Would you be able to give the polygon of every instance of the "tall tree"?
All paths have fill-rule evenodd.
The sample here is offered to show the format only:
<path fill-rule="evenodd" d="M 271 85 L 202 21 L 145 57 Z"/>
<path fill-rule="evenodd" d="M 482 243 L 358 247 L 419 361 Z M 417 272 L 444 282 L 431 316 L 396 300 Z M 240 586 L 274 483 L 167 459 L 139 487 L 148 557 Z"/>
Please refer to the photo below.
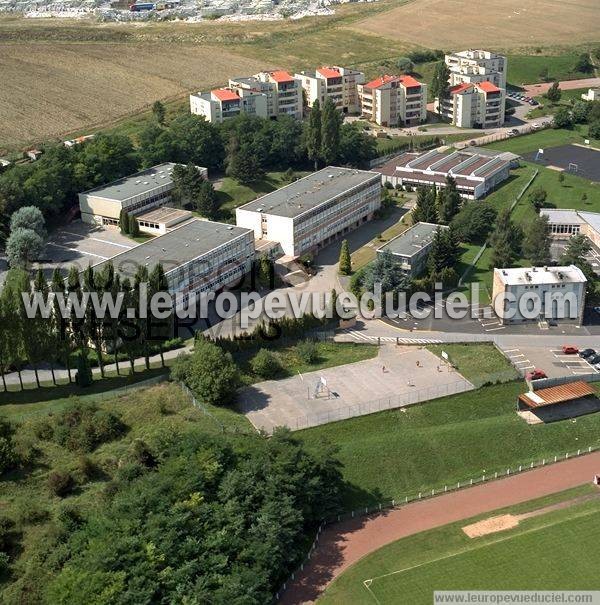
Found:
<path fill-rule="evenodd" d="M 533 266 L 541 266 L 546 265 L 550 262 L 551 258 L 550 250 L 549 223 L 548 217 L 544 215 L 537 215 L 533 220 L 529 222 L 524 233 L 523 246 L 523 253 L 526 258 L 530 260 Z"/>
<path fill-rule="evenodd" d="M 121 233 L 126 235 L 130 233 L 130 226 L 129 215 L 126 210 L 122 208 L 120 211 L 119 220 L 119 225 Z"/>
<path fill-rule="evenodd" d="M 190 164 L 184 165 L 177 164 L 174 168 L 172 172 L 173 185 L 172 196 L 173 201 L 184 206 L 191 204 L 197 199 L 203 180 L 202 175 L 194 164 Z"/>
<path fill-rule="evenodd" d="M 163 125 L 165 121 L 166 114 L 166 110 L 164 105 L 159 99 L 153 103 L 152 108 L 152 112 L 154 117 L 159 125 Z"/>
<path fill-rule="evenodd" d="M 138 341 L 140 350 L 142 351 L 144 356 L 146 369 L 150 370 L 149 334 L 150 329 L 149 324 L 150 320 L 149 305 L 149 299 L 147 296 L 145 309 L 146 313 L 146 317 L 137 317 L 137 324 L 139 332 L 139 337 Z M 135 303 L 135 308 L 141 310 L 142 290 L 145 286 L 147 293 L 149 279 L 148 270 L 145 265 L 140 265 L 137 269 L 135 274 L 133 292 Z"/>
<path fill-rule="evenodd" d="M 219 208 L 219 202 L 217 193 L 212 183 L 208 181 L 203 181 L 201 184 L 195 200 L 196 210 L 205 217 L 211 219 L 215 219 L 217 216 Z"/>
<path fill-rule="evenodd" d="M 551 86 L 547 92 L 546 97 L 551 103 L 555 104 L 559 102 L 562 94 L 561 90 L 559 87 L 559 82 L 555 81 Z"/>
<path fill-rule="evenodd" d="M 240 144 L 235 136 L 230 141 L 228 148 L 227 163 L 226 174 L 244 184 L 252 183 L 264 176 L 264 170 L 258 158 L 249 144 Z"/>
<path fill-rule="evenodd" d="M 93 343 L 102 378 L 105 378 L 103 352 L 103 327 L 101 319 L 97 315 L 93 304 L 88 303 L 86 310 L 84 326 L 84 333 L 86 338 Z M 83 291 L 91 294 L 95 292 L 101 299 L 102 291 L 99 281 L 96 277 L 95 273 L 90 263 L 83 274 Z"/>
<path fill-rule="evenodd" d="M 150 303 L 153 296 L 159 293 L 169 293 L 169 288 L 168 281 L 162 265 L 163 264 L 159 263 L 155 265 L 150 273 L 148 283 L 148 299 Z M 163 342 L 171 336 L 173 327 L 173 317 L 172 314 L 167 318 L 153 323 L 153 324 L 160 324 L 152 331 L 156 332 L 154 339 L 157 340 L 160 354 L 162 367 L 165 367 L 163 347 Z"/>
<path fill-rule="evenodd" d="M 10 266 L 14 268 L 27 268 L 32 261 L 39 257 L 43 249 L 43 240 L 36 232 L 31 229 L 20 227 L 11 232 L 7 240 L 6 247 L 6 253 Z"/>
<path fill-rule="evenodd" d="M 449 224 L 454 217 L 460 210 L 462 203 L 462 199 L 457 189 L 455 180 L 452 176 L 448 175 L 445 180 L 446 186 L 440 189 L 438 194 L 437 205 L 439 220 L 442 224 Z"/>
<path fill-rule="evenodd" d="M 417 198 L 415 206 L 412 212 L 413 223 L 422 222 L 433 223 L 437 223 L 436 196 L 436 190 L 434 185 L 430 187 L 424 186 L 417 187 Z"/>
<path fill-rule="evenodd" d="M 498 215 L 496 220 L 495 229 L 490 238 L 490 244 L 493 248 L 492 257 L 492 267 L 497 268 L 501 268 L 510 267 L 520 247 L 522 238 L 522 231 L 510 220 L 510 209 L 504 208 Z"/>
<path fill-rule="evenodd" d="M 441 109 L 442 101 L 450 97 L 450 88 L 449 84 L 450 76 L 450 72 L 448 67 L 444 61 L 439 61 L 435 67 L 431 88 L 431 93 L 434 98 L 438 99 L 438 113 L 441 113 Z"/>
<path fill-rule="evenodd" d="M 45 219 L 40 209 L 35 206 L 24 206 L 13 213 L 10 220 L 10 228 L 11 232 L 21 228 L 32 230 L 39 235 L 42 239 L 46 237 Z"/>
<path fill-rule="evenodd" d="M 351 258 L 348 241 L 343 239 L 341 246 L 339 258 L 339 273 L 343 275 L 350 275 L 352 271 L 351 262 Z"/>
<path fill-rule="evenodd" d="M 57 351 L 63 360 L 67 372 L 69 383 L 73 382 L 72 381 L 70 357 L 72 349 L 73 336 L 70 327 L 70 323 L 67 317 L 63 317 L 60 308 L 57 297 L 65 295 L 65 283 L 59 268 L 57 266 L 53 272 L 51 280 L 50 289 L 54 294 L 52 322 L 54 332 L 57 346 Z"/>
<path fill-rule="evenodd" d="M 336 162 L 340 153 L 340 131 L 342 124 L 343 118 L 341 113 L 330 98 L 327 98 L 323 107 L 321 125 L 321 157 L 326 164 L 332 164 Z"/>
<path fill-rule="evenodd" d="M 306 146 L 308 159 L 314 162 L 314 166 L 315 172 L 318 168 L 318 163 L 321 157 L 321 110 L 319 101 L 317 98 L 312 106 L 307 124 L 305 138 L 306 136 Z"/>

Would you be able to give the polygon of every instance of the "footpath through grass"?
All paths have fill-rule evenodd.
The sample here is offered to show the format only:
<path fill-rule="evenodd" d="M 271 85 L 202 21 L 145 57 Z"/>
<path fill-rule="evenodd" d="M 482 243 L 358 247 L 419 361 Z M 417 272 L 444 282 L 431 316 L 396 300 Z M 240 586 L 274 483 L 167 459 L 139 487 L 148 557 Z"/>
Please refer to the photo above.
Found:
<path fill-rule="evenodd" d="M 375 597 L 380 605 L 404 604 L 417 605 L 431 605 L 434 590 L 581 590 L 598 588 L 595 570 L 600 552 L 600 499 L 587 501 L 524 520 L 514 529 L 471 539 L 460 529 L 466 525 L 501 514 L 520 514 L 541 509 L 546 506 L 590 495 L 597 491 L 591 485 L 587 485 L 421 533 L 393 542 L 359 561 L 334 581 L 320 600 L 319 605 L 340 605 L 346 603 L 357 605 L 373 605 Z M 367 587 L 362 583 L 366 580 L 372 580 Z"/>
<path fill-rule="evenodd" d="M 400 410 L 392 410 L 308 429 L 298 433 L 308 444 L 318 444 L 324 437 L 340 449 L 338 455 L 343 465 L 343 474 L 348 484 L 343 506 L 349 510 L 411 495 L 424 491 L 502 470 L 570 451 L 600 445 L 600 414 L 587 415 L 570 422 L 557 422 L 546 425 L 529 426 L 516 415 L 517 395 L 527 390 L 522 380 L 481 388 L 477 390 L 432 401 Z"/>

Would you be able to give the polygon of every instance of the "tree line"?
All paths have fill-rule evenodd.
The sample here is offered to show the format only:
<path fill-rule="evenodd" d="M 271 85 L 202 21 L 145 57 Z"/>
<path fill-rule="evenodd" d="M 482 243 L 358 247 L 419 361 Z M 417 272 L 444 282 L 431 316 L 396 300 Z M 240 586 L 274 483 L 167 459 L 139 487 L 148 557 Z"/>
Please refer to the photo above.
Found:
<path fill-rule="evenodd" d="M 168 292 L 168 285 L 162 265 L 156 264 L 149 273 L 147 266 L 139 266 L 133 279 L 121 277 L 110 260 L 98 271 L 89 266 L 83 273 L 73 265 L 65 279 L 57 267 L 54 271 L 49 284 L 41 269 L 36 272 L 33 280 L 28 272 L 21 268 L 11 268 L 8 272 L 0 297 L 0 375 L 5 392 L 7 387 L 5 374 L 17 371 L 21 390 L 23 386 L 22 370 L 28 363 L 33 367 L 37 386 L 40 387 L 39 368 L 42 364 L 49 363 L 53 384 L 57 384 L 55 369 L 57 365 L 66 368 L 69 383 L 75 382 L 82 388 L 92 383 L 92 366 L 97 365 L 103 378 L 106 362 L 115 362 L 117 374 L 121 372 L 120 363 L 127 360 L 131 373 L 135 372 L 134 359 L 144 357 L 146 369 L 150 369 L 150 356 L 159 353 L 164 367 L 163 351 L 181 345 L 181 340 L 173 337 L 172 319 L 157 320 L 152 318 L 149 307 L 145 317 L 128 318 L 126 314 L 127 308 L 139 309 L 142 284 L 147 284 L 148 302 L 156 292 Z M 115 301 L 119 297 L 124 298 L 118 317 L 98 317 L 92 302 L 84 296 L 95 291 L 101 300 L 103 293 L 110 294 Z M 80 318 L 72 311 L 68 317 L 64 318 L 57 298 L 50 299 L 50 292 L 60 296 L 67 295 L 73 296 L 84 310 Z M 49 306 L 52 302 L 49 317 L 43 317 L 40 308 L 34 317 L 28 316 L 22 293 L 29 294 L 30 302 L 36 296 Z"/>
<path fill-rule="evenodd" d="M 226 172 L 244 184 L 261 178 L 267 170 L 306 168 L 316 161 L 364 167 L 376 155 L 374 139 L 353 124 L 342 124 L 341 115 L 329 100 L 322 109 L 323 145 L 316 149 L 315 119 L 321 112 L 319 108 L 305 123 L 285 115 L 273 120 L 243 114 L 222 124 L 210 124 L 203 117 L 184 113 L 166 122 L 163 104 L 155 105 L 154 113 L 134 139 L 122 134 L 100 133 L 92 139 L 69 148 L 61 144 L 45 147 L 41 158 L 31 163 L 12 165 L 0 174 L 0 235 L 5 240 L 10 229 L 6 219 L 23 206 L 38 206 L 49 225 L 58 222 L 77 208 L 77 193 L 166 161 L 206 167 L 211 172 Z M 206 189 L 203 194 L 209 200 L 200 202 L 210 208 L 215 202 L 214 195 Z"/>

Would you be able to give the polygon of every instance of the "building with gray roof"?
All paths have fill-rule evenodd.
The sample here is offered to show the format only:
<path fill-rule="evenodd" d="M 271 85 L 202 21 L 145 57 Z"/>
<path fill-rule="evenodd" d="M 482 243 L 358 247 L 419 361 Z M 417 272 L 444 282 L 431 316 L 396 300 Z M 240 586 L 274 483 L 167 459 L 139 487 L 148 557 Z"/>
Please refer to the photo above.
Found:
<path fill-rule="evenodd" d="M 87 223 L 114 226 L 118 225 L 121 210 L 125 210 L 131 214 L 136 214 L 165 204 L 170 200 L 173 187 L 172 171 L 176 164 L 167 162 L 94 188 L 79 194 L 79 199 L 82 221 Z M 203 178 L 207 178 L 207 168 L 197 167 Z"/>
<path fill-rule="evenodd" d="M 377 254 L 379 255 L 385 252 L 391 253 L 408 277 L 418 277 L 425 269 L 431 245 L 437 231 L 441 229 L 448 229 L 448 226 L 422 222 L 418 222 L 407 230 L 392 239 L 377 249 Z"/>
<path fill-rule="evenodd" d="M 256 238 L 279 242 L 286 256 L 295 257 L 325 245 L 371 218 L 381 203 L 381 184 L 379 174 L 368 171 L 330 166 L 305 177 L 236 209 L 236 225 L 253 229 Z"/>
<path fill-rule="evenodd" d="M 101 271 L 108 262 L 112 262 L 117 273 L 123 278 L 133 279 L 139 267 L 144 265 L 150 273 L 159 262 L 163 266 L 171 294 L 181 296 L 184 303 L 192 292 L 201 293 L 217 291 L 237 280 L 250 271 L 254 255 L 254 237 L 251 230 L 222 223 L 195 219 L 164 234 L 132 248 L 94 266 L 94 271 Z"/>

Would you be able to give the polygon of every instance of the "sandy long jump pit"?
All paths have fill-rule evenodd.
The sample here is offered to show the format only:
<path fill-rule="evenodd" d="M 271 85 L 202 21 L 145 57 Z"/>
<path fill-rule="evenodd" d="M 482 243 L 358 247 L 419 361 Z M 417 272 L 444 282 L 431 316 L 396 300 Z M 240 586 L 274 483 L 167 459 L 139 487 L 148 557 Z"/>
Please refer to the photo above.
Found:
<path fill-rule="evenodd" d="M 288 426 L 292 431 L 388 409 L 404 407 L 420 402 L 474 389 L 474 386 L 453 369 L 447 367 L 437 356 L 425 349 L 390 344 L 380 347 L 378 356 L 372 359 L 295 376 L 287 379 L 266 381 L 241 390 L 238 400 L 238 409 L 245 414 L 255 427 L 270 433 L 278 426 Z"/>

